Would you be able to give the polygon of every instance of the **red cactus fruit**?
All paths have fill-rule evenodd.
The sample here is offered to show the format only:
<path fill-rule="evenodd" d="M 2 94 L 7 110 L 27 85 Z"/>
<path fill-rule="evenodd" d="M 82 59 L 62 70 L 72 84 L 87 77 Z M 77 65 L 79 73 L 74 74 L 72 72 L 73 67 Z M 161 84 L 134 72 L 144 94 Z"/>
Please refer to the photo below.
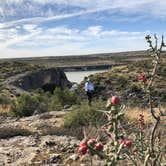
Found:
<path fill-rule="evenodd" d="M 129 148 L 132 146 L 132 141 L 128 140 L 125 141 L 125 145 L 128 149 Z"/>
<path fill-rule="evenodd" d="M 80 146 L 78 149 L 78 153 L 82 155 L 85 155 L 87 151 L 87 147 L 85 146 Z"/>
<path fill-rule="evenodd" d="M 80 142 L 80 146 L 86 146 L 86 142 L 84 140 Z"/>
<path fill-rule="evenodd" d="M 97 143 L 95 146 L 96 150 L 102 151 L 103 149 L 104 148 L 102 143 Z"/>
<path fill-rule="evenodd" d="M 111 102 L 113 105 L 117 105 L 121 102 L 120 101 L 119 97 L 115 96 L 112 96 L 111 101 Z"/>
<path fill-rule="evenodd" d="M 143 81 L 145 84 L 147 81 L 147 79 L 145 75 L 141 73 L 138 75 L 138 80 L 141 81 Z"/>

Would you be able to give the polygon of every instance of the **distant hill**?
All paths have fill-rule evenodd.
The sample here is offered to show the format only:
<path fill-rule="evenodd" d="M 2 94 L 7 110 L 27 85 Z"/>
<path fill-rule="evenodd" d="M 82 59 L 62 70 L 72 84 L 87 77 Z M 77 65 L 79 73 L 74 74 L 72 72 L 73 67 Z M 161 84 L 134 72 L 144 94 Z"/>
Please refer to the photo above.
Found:
<path fill-rule="evenodd" d="M 1 62 L 6 61 L 12 61 L 28 63 L 32 64 L 43 65 L 49 67 L 61 67 L 81 66 L 87 66 L 106 65 L 110 65 L 120 63 L 127 63 L 132 61 L 136 61 L 143 60 L 149 58 L 149 52 L 145 50 L 141 50 L 143 51 L 129 51 L 125 52 L 107 53 L 92 54 L 82 55 L 61 56 L 49 57 L 39 57 L 21 58 L 3 59 L 1 59 Z M 164 51 L 164 55 L 166 58 L 166 54 Z"/>
<path fill-rule="evenodd" d="M 86 55 L 64 56 L 46 57 L 40 57 L 22 58 L 3 59 L 0 60 L 3 61 L 14 61 L 28 63 L 33 64 L 37 64 L 51 66 L 51 67 L 56 66 L 67 66 L 89 65 L 96 65 L 113 64 L 117 62 L 117 61 L 121 61 L 124 59 L 141 58 L 141 59 L 146 57 L 147 55 L 147 51 L 130 51 L 132 52 L 127 52 L 109 53 L 91 54 Z"/>

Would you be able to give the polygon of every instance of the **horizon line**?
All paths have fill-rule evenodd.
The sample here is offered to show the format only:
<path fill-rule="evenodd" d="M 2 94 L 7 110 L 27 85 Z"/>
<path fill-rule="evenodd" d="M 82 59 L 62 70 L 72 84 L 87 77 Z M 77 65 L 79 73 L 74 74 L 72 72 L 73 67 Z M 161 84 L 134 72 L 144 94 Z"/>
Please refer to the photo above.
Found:
<path fill-rule="evenodd" d="M 93 53 L 85 54 L 81 54 L 69 55 L 71 54 L 65 55 L 51 56 L 36 56 L 22 57 L 15 57 L 11 58 L 13 57 L 3 58 L 0 57 L 1 60 L 7 60 L 22 59 L 27 59 L 31 58 L 29 59 L 43 58 L 43 59 L 46 58 L 46 59 L 50 58 L 54 58 L 67 57 L 74 57 L 83 56 L 87 56 L 92 55 L 90 56 L 94 55 L 107 54 L 105 55 L 110 54 L 116 54 L 120 53 L 135 52 L 143 52 L 148 51 L 148 49 L 146 50 L 136 50 L 122 51 L 109 52 Z"/>

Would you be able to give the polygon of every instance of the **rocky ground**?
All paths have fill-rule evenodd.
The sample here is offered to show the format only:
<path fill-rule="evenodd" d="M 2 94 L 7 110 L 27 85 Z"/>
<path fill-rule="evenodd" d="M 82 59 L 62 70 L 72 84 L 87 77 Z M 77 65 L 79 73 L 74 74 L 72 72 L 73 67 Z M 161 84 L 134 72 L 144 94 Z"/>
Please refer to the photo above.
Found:
<path fill-rule="evenodd" d="M 21 119 L 5 117 L 0 117 L 0 166 L 25 166 L 38 165 L 36 166 L 51 165 L 59 166 L 64 165 L 71 165 L 76 166 L 81 165 L 88 166 L 84 163 L 89 163 L 89 156 L 84 156 L 84 158 L 80 157 L 76 152 L 78 146 L 80 142 L 77 138 L 69 136 L 62 134 L 63 132 L 59 133 L 57 129 L 63 126 L 62 116 L 66 113 L 62 111 L 60 112 L 54 112 L 46 113 L 25 118 L 19 118 Z M 95 158 L 95 165 L 102 165 L 101 161 Z"/>
<path fill-rule="evenodd" d="M 0 165 L 22 166 L 23 165 L 37 165 L 58 164 L 63 164 L 64 162 L 68 163 L 70 159 L 69 159 L 71 156 L 71 159 L 75 160 L 79 157 L 76 155 L 71 155 L 74 153 L 75 149 L 76 148 L 79 141 L 74 138 L 65 136 L 49 136 L 51 135 L 44 136 L 32 135 L 30 136 L 19 136 L 8 139 L 3 140 L 2 138 L 0 141 Z"/>

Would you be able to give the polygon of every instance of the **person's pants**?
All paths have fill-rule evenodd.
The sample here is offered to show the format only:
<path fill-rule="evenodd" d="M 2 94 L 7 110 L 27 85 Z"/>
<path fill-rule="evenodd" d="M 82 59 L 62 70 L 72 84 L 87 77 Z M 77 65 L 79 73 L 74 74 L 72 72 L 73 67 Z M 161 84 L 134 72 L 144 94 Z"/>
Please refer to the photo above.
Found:
<path fill-rule="evenodd" d="M 88 104 L 91 105 L 92 99 L 92 92 L 90 91 L 88 91 L 86 92 L 88 100 Z"/>

